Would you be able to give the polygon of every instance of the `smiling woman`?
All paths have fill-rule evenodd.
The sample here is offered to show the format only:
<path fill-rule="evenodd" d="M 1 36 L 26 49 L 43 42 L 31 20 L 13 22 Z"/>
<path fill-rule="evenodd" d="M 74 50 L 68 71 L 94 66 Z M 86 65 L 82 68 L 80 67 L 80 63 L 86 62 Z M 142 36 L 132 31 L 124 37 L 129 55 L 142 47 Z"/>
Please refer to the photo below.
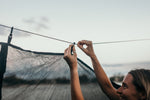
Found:
<path fill-rule="evenodd" d="M 82 40 L 83 41 L 79 41 L 77 45 L 85 54 L 91 58 L 92 63 L 95 74 L 98 81 L 103 91 L 108 97 L 111 100 L 150 100 L 150 70 L 148 69 L 138 69 L 130 71 L 125 78 L 122 85 L 119 89 L 116 90 L 113 86 L 106 74 L 98 60 L 94 52 L 92 41 Z M 83 95 L 81 91 L 78 75 L 77 70 L 78 70 L 77 63 L 77 55 L 76 53 L 72 55 L 70 54 L 71 46 L 71 45 L 65 50 L 64 57 L 70 68 L 71 76 L 71 92 L 72 100 L 84 100 Z M 84 46 L 85 45 L 88 47 L 84 48 Z M 73 50 L 75 51 L 75 47 Z M 76 98 L 78 99 L 73 99 Z"/>
<path fill-rule="evenodd" d="M 150 70 L 138 69 L 140 70 L 133 70 L 128 73 L 131 74 L 133 78 L 132 82 L 136 88 L 136 92 L 137 90 L 139 92 L 142 99 L 144 100 L 147 99 L 145 100 L 150 100 Z"/>
<path fill-rule="evenodd" d="M 121 87 L 117 90 L 117 92 L 120 96 L 121 100 L 150 100 L 150 70 L 140 69 L 136 69 L 138 70 L 131 70 L 125 78 L 123 82 Z"/>

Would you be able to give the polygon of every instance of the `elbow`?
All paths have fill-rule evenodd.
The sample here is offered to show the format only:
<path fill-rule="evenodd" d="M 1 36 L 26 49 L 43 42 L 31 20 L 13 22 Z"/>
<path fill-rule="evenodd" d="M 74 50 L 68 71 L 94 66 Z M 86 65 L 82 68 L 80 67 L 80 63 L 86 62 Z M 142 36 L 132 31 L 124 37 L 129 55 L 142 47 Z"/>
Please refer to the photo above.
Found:
<path fill-rule="evenodd" d="M 107 96 L 113 94 L 114 90 L 114 89 L 111 83 L 110 82 L 106 82 L 102 84 L 99 83 L 100 86 L 102 90 Z"/>
<path fill-rule="evenodd" d="M 103 87 L 101 87 L 102 90 L 107 96 L 110 100 L 119 100 L 119 96 L 116 94 L 116 90 L 112 85 L 112 84 L 105 83 Z"/>

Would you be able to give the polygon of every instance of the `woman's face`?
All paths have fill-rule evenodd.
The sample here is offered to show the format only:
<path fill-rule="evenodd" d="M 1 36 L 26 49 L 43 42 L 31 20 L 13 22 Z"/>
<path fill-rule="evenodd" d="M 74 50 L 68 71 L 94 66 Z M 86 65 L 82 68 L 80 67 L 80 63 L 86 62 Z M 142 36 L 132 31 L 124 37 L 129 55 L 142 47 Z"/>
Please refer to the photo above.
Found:
<path fill-rule="evenodd" d="M 117 91 L 117 92 L 120 96 L 120 100 L 142 100 L 139 92 L 136 91 L 136 87 L 134 86 L 132 82 L 133 80 L 133 78 L 131 74 L 127 74 L 127 75 L 124 79 L 122 85 Z"/>

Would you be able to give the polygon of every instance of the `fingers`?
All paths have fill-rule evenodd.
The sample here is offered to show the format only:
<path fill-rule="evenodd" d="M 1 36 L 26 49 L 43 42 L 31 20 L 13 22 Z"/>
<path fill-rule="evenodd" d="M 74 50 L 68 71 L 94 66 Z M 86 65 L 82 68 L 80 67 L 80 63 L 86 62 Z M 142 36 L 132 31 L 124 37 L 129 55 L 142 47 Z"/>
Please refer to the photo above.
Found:
<path fill-rule="evenodd" d="M 64 53 L 64 57 L 66 57 L 68 53 L 68 49 L 69 48 L 65 49 Z"/>
<path fill-rule="evenodd" d="M 64 54 L 64 58 L 68 57 L 66 56 L 71 56 L 71 52 L 73 52 L 73 55 L 77 56 L 75 48 L 73 44 L 69 45 L 69 46 L 66 50 L 65 48 Z M 72 50 L 71 51 L 71 49 L 72 49 Z"/>
<path fill-rule="evenodd" d="M 94 53 L 92 42 L 93 41 L 83 40 L 81 41 L 79 41 L 77 45 L 83 52 L 89 56 L 93 55 Z M 86 45 L 86 47 L 83 46 Z"/>
<path fill-rule="evenodd" d="M 85 44 L 86 45 L 92 44 L 92 41 L 86 40 L 82 40 L 78 42 L 78 44 L 83 45 Z"/>
<path fill-rule="evenodd" d="M 82 50 L 84 50 L 83 46 L 85 43 L 83 40 L 81 42 L 80 40 L 77 44 L 78 47 Z"/>
<path fill-rule="evenodd" d="M 70 46 L 66 49 L 65 48 L 64 54 L 64 58 L 68 64 L 71 69 L 74 65 L 76 68 L 77 62 L 77 55 L 75 49 L 76 48 L 72 45 L 68 45 Z M 73 54 L 71 54 L 71 47 L 72 49 Z"/>
<path fill-rule="evenodd" d="M 81 47 L 82 49 L 83 45 L 89 46 L 90 45 L 92 45 L 92 41 L 84 40 L 81 41 L 80 40 L 77 44 L 79 48 Z"/>
<path fill-rule="evenodd" d="M 83 47 L 85 44 L 88 48 L 88 46 L 92 45 L 92 41 L 84 40 L 80 41 L 77 43 L 77 45 L 82 51 L 87 52 L 86 48 Z"/>
<path fill-rule="evenodd" d="M 87 54 L 92 51 L 90 50 L 93 49 L 92 45 L 92 41 L 84 40 L 80 41 L 77 43 L 77 45 L 81 50 Z M 69 46 L 64 52 L 64 57 L 67 56 L 75 55 L 74 56 L 76 57 L 77 56 L 75 48 L 73 44 L 69 45 Z M 88 47 L 86 48 L 82 47 L 85 45 Z M 72 53 L 73 53 L 73 54 L 72 55 Z"/>
<path fill-rule="evenodd" d="M 73 46 L 73 55 L 77 56 L 76 49 L 75 51 L 75 46 Z"/>

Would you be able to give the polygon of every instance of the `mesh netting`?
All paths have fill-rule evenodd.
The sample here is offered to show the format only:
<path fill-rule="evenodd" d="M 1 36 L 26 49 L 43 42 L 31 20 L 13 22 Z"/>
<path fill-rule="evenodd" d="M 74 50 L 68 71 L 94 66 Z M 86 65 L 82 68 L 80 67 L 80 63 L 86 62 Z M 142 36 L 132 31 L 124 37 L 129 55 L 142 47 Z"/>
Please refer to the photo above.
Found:
<path fill-rule="evenodd" d="M 71 100 L 70 76 L 69 66 L 67 64 L 63 58 L 63 53 L 51 53 L 37 52 L 26 50 L 24 50 L 18 47 L 13 45 L 9 45 L 8 50 L 7 62 L 6 71 L 4 75 L 3 85 L 2 90 L 2 100 Z M 92 69 L 82 61 L 78 58 L 78 69 L 81 86 L 83 94 L 85 100 L 97 100 L 99 99 L 104 100 L 108 100 L 107 98 L 102 92 L 96 80 L 95 75 Z M 0 47 L 1 49 L 1 45 L 4 43 L 0 43 Z"/>

